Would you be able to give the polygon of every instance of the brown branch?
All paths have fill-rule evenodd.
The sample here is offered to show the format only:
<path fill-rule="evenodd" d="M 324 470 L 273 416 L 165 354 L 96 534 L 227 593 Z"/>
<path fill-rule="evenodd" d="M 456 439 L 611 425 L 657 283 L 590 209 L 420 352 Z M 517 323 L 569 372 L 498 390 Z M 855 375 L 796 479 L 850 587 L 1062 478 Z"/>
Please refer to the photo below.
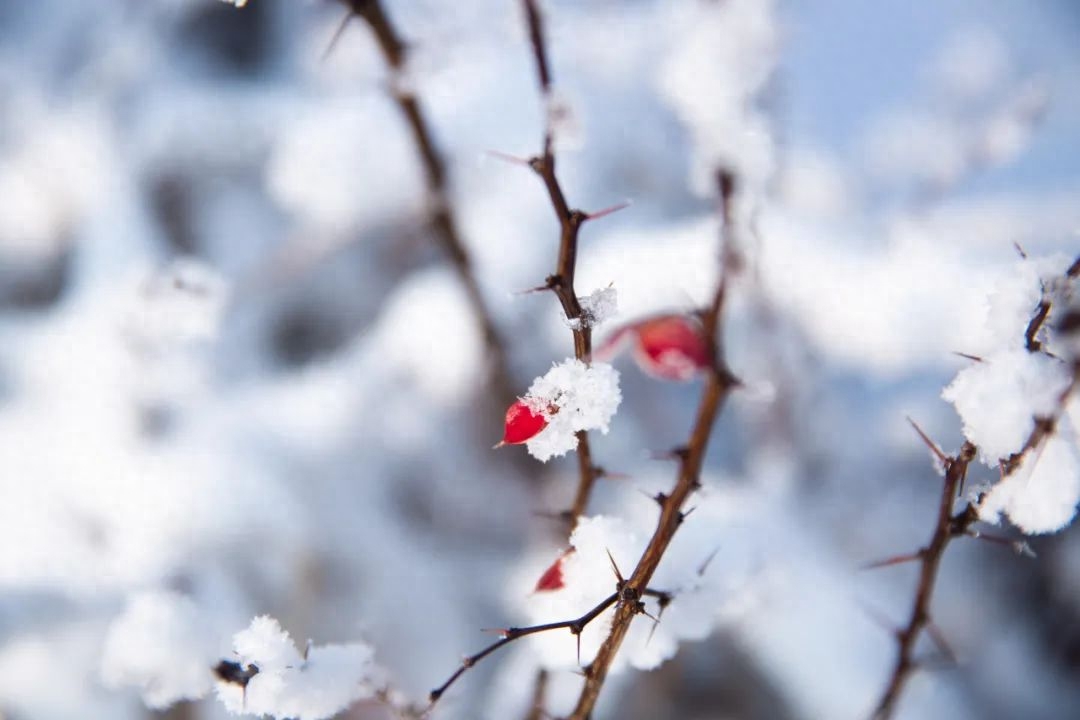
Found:
<path fill-rule="evenodd" d="M 532 701 L 524 720 L 543 720 L 547 717 L 545 707 L 545 699 L 547 688 L 549 681 L 549 673 L 545 670 L 540 670 L 537 674 L 534 686 Z"/>
<path fill-rule="evenodd" d="M 734 174 L 722 170 L 717 176 L 724 230 L 723 259 L 720 278 L 710 306 L 702 313 L 703 330 L 713 357 L 689 442 L 679 454 L 680 470 L 672 493 L 657 495 L 661 511 L 657 526 L 643 554 L 625 586 L 613 618 L 609 634 L 585 673 L 586 681 L 569 720 L 588 720 L 597 701 L 612 663 L 617 654 L 635 616 L 643 612 L 639 599 L 645 591 L 665 552 L 686 515 L 682 509 L 687 499 L 700 485 L 700 474 L 714 423 L 727 396 L 738 383 L 724 363 L 720 333 L 720 322 L 730 274 L 738 265 L 734 245 L 731 203 L 735 190 Z"/>
<path fill-rule="evenodd" d="M 975 459 L 976 449 L 970 442 L 965 442 L 960 452 L 946 461 L 946 475 L 939 502 L 937 521 L 930 542 L 916 553 L 916 558 L 920 563 L 919 581 L 910 617 L 906 626 L 896 633 L 898 648 L 897 659 L 891 676 L 873 715 L 874 720 L 885 720 L 891 717 L 905 685 L 916 665 L 913 655 L 916 643 L 922 632 L 931 621 L 930 605 L 942 558 L 950 541 L 959 535 L 966 534 L 967 530 L 977 517 L 974 513 L 969 521 L 966 512 L 954 517 L 952 510 L 955 498 L 964 479 L 969 465 Z"/>
<path fill-rule="evenodd" d="M 592 350 L 592 332 L 582 310 L 574 285 L 580 228 L 591 216 L 583 211 L 571 208 L 556 174 L 556 160 L 553 149 L 554 129 L 550 106 L 552 78 L 546 46 L 543 19 L 536 0 L 523 0 L 528 27 L 530 43 L 536 66 L 539 85 L 547 110 L 545 122 L 542 154 L 528 159 L 528 166 L 542 179 L 559 226 L 559 250 L 555 272 L 546 278 L 545 287 L 555 294 L 567 319 L 573 322 L 572 328 L 575 358 L 588 363 Z M 580 431 L 576 434 L 579 480 L 569 514 L 572 529 L 587 509 L 592 490 L 597 480 L 604 473 L 593 463 L 588 431 Z"/>
<path fill-rule="evenodd" d="M 898 652 L 893 671 L 872 716 L 873 720 L 887 720 L 893 716 L 907 681 L 918 666 L 913 656 L 916 643 L 924 628 L 939 647 L 948 648 L 944 635 L 931 622 L 930 603 L 944 553 L 951 539 L 962 536 L 981 537 L 971 528 L 979 519 L 979 498 L 967 503 L 959 512 L 952 514 L 952 506 L 965 478 L 968 465 L 974 459 L 976 448 L 966 441 L 958 454 L 946 460 L 946 476 L 939 506 L 938 520 L 930 543 L 911 556 L 921 562 L 919 581 L 910 617 L 905 627 L 896 633 Z M 1028 456 L 1038 451 L 1053 434 L 1070 397 L 1080 383 L 1080 360 L 1073 360 L 1071 381 L 1058 397 L 1054 411 L 1050 416 L 1033 418 L 1033 428 L 1020 449 L 999 463 L 1004 477 L 1016 472 Z M 1028 352 L 1039 352 L 1043 347 L 1036 337 L 1050 313 L 1052 302 L 1045 292 L 1025 330 L 1024 336 Z M 1080 257 L 1066 270 L 1066 277 L 1072 279 L 1080 275 Z M 1033 554 L 1026 544 L 1003 540 L 1021 554 Z M 912 422 L 922 440 L 940 457 L 938 447 Z M 887 561 L 876 566 L 894 564 Z M 999 540 L 986 536 L 980 536 L 993 541 Z M 945 654 L 952 655 L 952 650 L 948 649 Z"/>
<path fill-rule="evenodd" d="M 1024 336 L 1026 349 L 1030 352 L 1040 352 L 1043 348 L 1043 343 L 1039 341 L 1037 336 L 1045 324 L 1052 308 L 1052 300 L 1044 286 L 1042 295 L 1034 313 L 1025 330 Z M 1080 256 L 1078 256 L 1066 271 L 1065 276 L 1068 280 L 1080 277 Z"/>
<path fill-rule="evenodd" d="M 566 629 L 579 638 L 582 631 L 593 620 L 619 600 L 620 594 L 616 592 L 606 598 L 580 617 L 574 619 L 518 628 L 512 627 L 501 631 L 501 638 L 473 655 L 464 658 L 459 668 L 441 685 L 430 692 L 429 697 L 430 702 L 433 706 L 449 688 L 469 669 L 489 655 L 516 640 L 529 635 L 560 629 Z"/>
<path fill-rule="evenodd" d="M 515 386 L 510 373 L 506 348 L 480 287 L 474 268 L 451 207 L 445 164 L 436 147 L 431 127 L 415 95 L 396 81 L 391 83 L 394 98 L 405 119 L 420 156 L 432 208 L 429 221 L 437 241 L 451 262 L 465 291 L 468 304 L 481 330 L 489 364 L 489 371 L 499 405 L 504 408 L 513 403 L 516 397 Z M 407 49 L 387 15 L 380 0 L 341 0 L 349 7 L 350 15 L 360 16 L 370 27 L 385 61 L 395 75 L 405 73 Z"/>

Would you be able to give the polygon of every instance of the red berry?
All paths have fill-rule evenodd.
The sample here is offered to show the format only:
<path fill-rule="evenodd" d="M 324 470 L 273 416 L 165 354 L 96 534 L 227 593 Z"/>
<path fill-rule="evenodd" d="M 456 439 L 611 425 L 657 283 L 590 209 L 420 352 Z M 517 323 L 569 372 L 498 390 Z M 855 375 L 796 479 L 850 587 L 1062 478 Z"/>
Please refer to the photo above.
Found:
<path fill-rule="evenodd" d="M 524 443 L 534 437 L 548 425 L 548 419 L 541 413 L 534 411 L 526 401 L 519 399 L 509 407 L 506 413 L 504 435 L 501 444 L 519 444 Z"/>
<path fill-rule="evenodd" d="M 647 372 L 662 379 L 681 381 L 690 380 L 700 371 L 710 365 L 710 356 L 702 328 L 696 320 L 687 315 L 668 315 L 645 321 L 635 326 L 636 341 L 635 356 L 640 367 Z"/>
<path fill-rule="evenodd" d="M 555 591 L 562 589 L 565 585 L 562 570 L 562 566 L 563 560 L 574 550 L 570 549 L 554 561 L 555 562 L 547 568 L 538 581 L 533 592 Z"/>

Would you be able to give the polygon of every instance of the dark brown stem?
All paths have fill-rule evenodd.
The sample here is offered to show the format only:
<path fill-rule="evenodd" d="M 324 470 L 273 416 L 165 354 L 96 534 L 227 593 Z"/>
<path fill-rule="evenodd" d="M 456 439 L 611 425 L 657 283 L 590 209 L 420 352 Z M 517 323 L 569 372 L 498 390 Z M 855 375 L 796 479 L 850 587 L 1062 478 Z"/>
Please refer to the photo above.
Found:
<path fill-rule="evenodd" d="M 979 536 L 970 529 L 979 520 L 978 499 L 968 503 L 958 512 L 952 515 L 952 507 L 964 480 L 968 465 L 975 456 L 976 448 L 967 441 L 953 458 L 945 458 L 946 478 L 942 491 L 937 522 L 930 543 L 912 556 L 921 562 L 919 581 L 910 617 L 906 626 L 896 633 L 898 652 L 893 671 L 872 716 L 873 720 L 887 720 L 893 716 L 908 679 L 917 668 L 913 655 L 916 642 L 924 629 L 937 636 L 934 640 L 941 646 L 947 646 L 940 632 L 931 628 L 930 603 L 944 553 L 951 539 L 962 536 Z M 1001 474 L 1006 477 L 1017 471 L 1027 457 L 1038 451 L 1054 432 L 1072 394 L 1080 384 L 1080 361 L 1073 361 L 1071 381 L 1058 397 L 1054 411 L 1049 417 L 1033 417 L 1033 427 L 1021 448 L 1007 458 L 1000 459 Z M 1025 330 L 1026 347 L 1031 352 L 1038 352 L 1043 347 L 1036 337 L 1050 313 L 1052 301 L 1044 294 Z M 914 426 L 921 438 L 941 460 L 942 453 L 919 428 Z M 1080 276 L 1080 257 L 1066 271 L 1066 277 L 1071 279 Z M 873 565 L 879 568 L 892 563 L 887 561 Z M 1027 546 L 1011 543 L 1013 547 L 1022 548 Z"/>
<path fill-rule="evenodd" d="M 735 175 L 722 170 L 718 175 L 721 212 L 724 223 L 723 261 L 719 281 L 710 305 L 702 314 L 703 328 L 707 342 L 714 355 L 689 441 L 680 454 L 680 470 L 674 487 L 670 494 L 657 496 L 661 511 L 657 526 L 635 569 L 625 584 L 622 601 L 617 605 L 609 634 L 585 673 L 586 681 L 569 720 L 587 720 L 593 711 L 611 666 L 635 616 L 643 612 L 639 602 L 629 601 L 642 595 L 686 514 L 682 509 L 688 498 L 700 485 L 700 474 L 714 424 L 726 398 L 738 382 L 726 367 L 721 349 L 720 322 L 730 274 L 736 266 L 731 205 L 735 189 Z"/>
<path fill-rule="evenodd" d="M 549 677 L 549 673 L 545 670 L 540 670 L 537 674 L 534 685 L 533 696 L 529 709 L 524 720 L 543 720 L 546 716 L 545 703 L 545 699 Z"/>
<path fill-rule="evenodd" d="M 582 224 L 590 218 L 587 214 L 570 206 L 556 174 L 556 160 L 553 149 L 554 129 L 549 106 L 545 124 L 542 154 L 529 160 L 529 166 L 541 179 L 547 191 L 551 205 L 559 225 L 559 249 L 555 272 L 546 279 L 546 287 L 555 294 L 567 319 L 574 322 L 573 333 L 574 354 L 578 360 L 589 362 L 592 350 L 592 338 L 591 329 L 582 317 L 583 313 L 575 288 L 575 279 L 579 232 Z M 545 103 L 550 103 L 552 77 L 546 48 L 543 18 L 535 0 L 523 0 L 528 27 L 530 43 L 535 60 L 539 85 Z M 592 490 L 600 474 L 598 468 L 594 465 L 587 431 L 578 431 L 577 436 L 579 480 L 569 515 L 572 529 L 587 509 Z"/>
<path fill-rule="evenodd" d="M 515 384 L 511 378 L 505 346 L 481 289 L 450 203 L 445 164 L 435 145 L 430 125 L 416 97 L 397 82 L 392 82 L 394 98 L 405 119 L 419 153 L 432 208 L 429 221 L 437 241 L 450 260 L 465 291 L 468 303 L 481 331 L 488 358 L 490 375 L 499 405 L 506 408 L 515 401 Z M 343 0 L 353 14 L 362 18 L 370 27 L 387 64 L 396 75 L 405 72 L 407 48 L 397 33 L 379 0 Z"/>
<path fill-rule="evenodd" d="M 949 542 L 955 537 L 965 534 L 977 517 L 964 512 L 954 516 L 952 510 L 959 488 L 963 482 L 969 465 L 976 455 L 976 447 L 966 441 L 958 454 L 946 461 L 946 475 L 939 502 L 937 521 L 930 542 L 916 553 L 920 566 L 919 580 L 910 617 L 906 626 L 896 633 L 898 648 L 897 658 L 891 677 L 873 715 L 874 720 L 885 720 L 891 717 L 908 678 L 917 667 L 913 655 L 918 638 L 931 621 L 930 604 L 942 559 Z"/>
<path fill-rule="evenodd" d="M 579 636 L 586 626 L 602 613 L 617 602 L 620 595 L 616 592 L 606 598 L 582 616 L 575 619 L 517 628 L 508 628 L 502 631 L 502 637 L 477 653 L 463 659 L 461 666 L 441 685 L 430 692 L 429 699 L 432 704 L 438 701 L 441 697 L 465 672 L 490 654 L 516 640 L 529 635 L 567 628 L 574 636 Z"/>

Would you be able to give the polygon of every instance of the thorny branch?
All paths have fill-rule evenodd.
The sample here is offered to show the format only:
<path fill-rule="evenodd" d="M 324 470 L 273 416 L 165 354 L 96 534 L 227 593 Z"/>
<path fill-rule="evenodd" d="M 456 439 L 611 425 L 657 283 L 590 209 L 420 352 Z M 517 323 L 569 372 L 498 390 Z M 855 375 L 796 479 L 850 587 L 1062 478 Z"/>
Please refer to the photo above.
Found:
<path fill-rule="evenodd" d="M 394 99 L 405 118 L 421 159 L 431 206 L 430 224 L 439 244 L 450 260 L 466 293 L 467 301 L 481 330 L 489 362 L 489 371 L 500 407 L 510 406 L 515 398 L 515 385 L 511 376 L 505 344 L 494 322 L 492 313 L 483 295 L 449 199 L 446 166 L 435 145 L 430 125 L 416 97 L 406 85 L 395 80 L 391 84 Z M 387 15 L 380 0 L 342 0 L 350 10 L 349 18 L 359 16 L 368 24 L 387 64 L 395 75 L 405 73 L 407 49 Z"/>
<path fill-rule="evenodd" d="M 948 458 L 917 426 L 912 423 L 919 435 L 947 468 L 939 506 L 938 518 L 930 543 L 913 554 L 897 556 L 869 567 L 881 567 L 917 559 L 920 563 L 919 580 L 910 616 L 906 625 L 895 633 L 898 649 L 894 668 L 872 716 L 873 720 L 887 720 L 892 717 L 908 680 L 919 665 L 913 655 L 918 638 L 925 629 L 937 645 L 951 656 L 943 636 L 932 623 L 930 605 L 942 558 L 950 541 L 961 536 L 980 537 L 971 527 L 979 520 L 979 498 L 969 502 L 954 515 L 952 509 L 960 490 L 969 464 L 975 458 L 976 448 L 966 441 L 958 454 Z M 1053 414 L 1048 417 L 1036 417 L 1030 434 L 1020 449 L 1000 462 L 1002 477 L 1009 476 L 1019 468 L 1026 457 L 1036 452 L 1053 433 L 1070 397 L 1080 383 L 1080 358 L 1072 360 L 1072 380 L 1059 396 Z M 1044 293 L 1023 335 L 1028 352 L 1042 352 L 1044 347 L 1037 337 L 1052 310 L 1052 300 Z M 1068 280 L 1080 276 L 1080 256 L 1065 273 Z"/>
<path fill-rule="evenodd" d="M 536 0 L 523 0 L 531 47 L 536 63 L 538 79 L 547 114 L 544 130 L 542 153 L 529 159 L 528 165 L 541 179 L 546 189 L 560 228 L 559 252 L 555 272 L 546 278 L 544 286 L 555 294 L 561 305 L 566 318 L 574 324 L 572 328 L 575 358 L 588 363 L 592 350 L 591 328 L 582 318 L 583 312 L 574 286 L 579 232 L 582 224 L 591 217 L 586 213 L 570 207 L 556 174 L 556 160 L 553 149 L 555 128 L 553 122 L 551 88 L 552 79 L 546 47 L 543 21 Z M 579 470 L 579 480 L 569 515 L 571 530 L 587 509 L 589 498 L 596 481 L 603 473 L 593 462 L 588 433 L 584 430 L 577 433 L 577 455 Z"/>
<path fill-rule="evenodd" d="M 643 612 L 639 601 L 665 552 L 686 515 L 682 508 L 689 497 L 700 485 L 700 474 L 714 423 L 725 400 L 738 381 L 726 366 L 721 345 L 721 316 L 730 278 L 739 265 L 734 243 L 734 225 L 732 215 L 732 202 L 736 188 L 735 175 L 722 169 L 717 175 L 724 237 L 720 279 L 709 307 L 702 312 L 703 332 L 713 357 L 688 445 L 679 450 L 680 469 L 675 485 L 670 494 L 659 493 L 655 498 L 661 510 L 657 526 L 635 569 L 627 581 L 613 618 L 610 631 L 592 663 L 585 670 L 585 684 L 569 720 L 586 720 L 590 717 L 612 664 L 635 616 Z"/>
<path fill-rule="evenodd" d="M 942 559 L 949 542 L 957 536 L 966 535 L 970 526 L 978 517 L 977 512 L 964 511 L 954 516 L 952 512 L 954 501 L 965 478 L 969 464 L 976 456 L 976 447 L 966 441 L 956 456 L 945 458 L 946 474 L 939 505 L 937 522 L 930 543 L 912 555 L 901 559 L 916 559 L 921 563 L 918 586 L 909 621 L 906 626 L 896 633 L 898 648 L 897 658 L 891 678 L 874 712 L 874 720 L 884 720 L 892 715 L 897 701 L 916 664 L 913 656 L 916 643 L 921 633 L 931 623 L 930 603 Z"/>
<path fill-rule="evenodd" d="M 639 593 L 628 588 L 628 581 L 621 577 L 616 569 L 617 580 L 616 591 L 602 600 L 581 616 L 573 619 L 522 627 L 512 627 L 498 630 L 500 638 L 474 654 L 463 658 L 461 664 L 444 683 L 429 693 L 430 709 L 458 679 L 479 662 L 501 648 L 520 638 L 539 633 L 565 629 L 577 638 L 580 656 L 580 635 L 589 624 L 613 605 L 632 601 L 636 606 L 638 613 L 645 613 L 645 608 L 640 599 L 645 596 L 654 597 L 661 612 L 673 599 L 672 593 L 648 588 Z M 547 681 L 547 673 L 542 671 L 538 676 L 529 718 L 543 717 L 543 694 Z"/>

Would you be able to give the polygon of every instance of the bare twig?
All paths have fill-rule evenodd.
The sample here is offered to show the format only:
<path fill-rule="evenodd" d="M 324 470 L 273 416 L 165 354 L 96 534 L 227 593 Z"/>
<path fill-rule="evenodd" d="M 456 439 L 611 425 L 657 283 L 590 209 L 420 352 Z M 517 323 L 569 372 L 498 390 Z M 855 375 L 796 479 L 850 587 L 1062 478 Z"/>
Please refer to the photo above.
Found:
<path fill-rule="evenodd" d="M 656 498 L 661 510 L 656 529 L 635 569 L 626 583 L 613 617 L 609 634 L 585 672 L 586 681 L 569 720 L 588 720 L 602 689 L 608 673 L 635 616 L 643 612 L 639 601 L 677 530 L 687 515 L 682 506 L 699 485 L 699 478 L 714 423 L 726 398 L 738 382 L 727 367 L 723 358 L 720 333 L 721 317 L 730 275 L 739 264 L 733 241 L 734 227 L 731 211 L 732 200 L 735 192 L 735 176 L 724 169 L 717 176 L 724 230 L 723 260 L 719 282 L 709 307 L 702 312 L 703 330 L 712 355 L 712 361 L 689 442 L 679 455 L 680 467 L 675 486 L 669 494 L 659 494 Z"/>
<path fill-rule="evenodd" d="M 523 0 L 531 49 L 535 60 L 538 82 L 547 113 L 544 128 L 541 154 L 528 159 L 527 164 L 541 179 L 547 191 L 551 205 L 559 225 L 559 250 L 555 272 L 546 278 L 544 287 L 555 294 L 567 319 L 573 321 L 572 328 L 575 357 L 584 362 L 589 362 L 592 350 L 592 330 L 585 318 L 575 288 L 575 279 L 579 232 L 585 222 L 603 217 L 627 206 L 623 203 L 592 213 L 570 207 L 556 173 L 556 158 L 554 152 L 554 119 L 551 94 L 552 78 L 546 43 L 543 19 L 536 0 Z M 597 480 L 604 475 L 604 471 L 593 463 L 588 431 L 580 431 L 576 434 L 578 442 L 577 451 L 579 479 L 570 510 L 571 530 L 587 509 L 592 490 Z"/>
<path fill-rule="evenodd" d="M 547 670 L 540 670 L 537 674 L 534 685 L 533 695 L 530 707 L 525 717 L 525 720 L 543 720 L 547 717 L 545 707 L 545 699 L 549 677 Z"/>
<path fill-rule="evenodd" d="M 964 534 L 976 518 L 978 514 L 954 516 L 952 510 L 955 498 L 971 461 L 976 457 L 976 447 L 966 441 L 960 451 L 946 460 L 946 475 L 940 498 L 937 521 L 929 544 L 915 554 L 921 565 L 918 586 L 910 617 L 905 627 L 896 633 L 898 648 L 897 658 L 892 675 L 873 715 L 875 720 L 884 720 L 892 716 L 898 699 L 910 675 L 916 667 L 913 655 L 917 639 L 931 621 L 930 604 L 941 561 L 948 544 L 954 537 Z"/>
<path fill-rule="evenodd" d="M 421 159 L 431 206 L 429 221 L 437 241 L 450 260 L 465 291 L 468 303 L 480 328 L 488 357 L 489 371 L 499 405 L 504 408 L 515 401 L 515 385 L 511 377 L 505 345 L 493 319 L 493 315 L 483 295 L 449 199 L 446 166 L 435 145 L 429 122 L 416 97 L 399 82 L 391 82 L 394 98 L 406 121 Z M 360 16 L 371 29 L 386 63 L 396 75 L 405 72 L 407 49 L 384 10 L 381 0 L 342 0 L 349 8 L 350 16 Z"/>
<path fill-rule="evenodd" d="M 616 591 L 583 615 L 574 619 L 518 628 L 513 627 L 500 630 L 501 638 L 478 652 L 463 659 L 460 667 L 441 685 L 430 692 L 429 699 L 432 705 L 469 669 L 493 652 L 522 637 L 538 633 L 562 629 L 567 629 L 578 638 L 586 626 L 593 620 L 619 600 L 619 593 Z"/>

